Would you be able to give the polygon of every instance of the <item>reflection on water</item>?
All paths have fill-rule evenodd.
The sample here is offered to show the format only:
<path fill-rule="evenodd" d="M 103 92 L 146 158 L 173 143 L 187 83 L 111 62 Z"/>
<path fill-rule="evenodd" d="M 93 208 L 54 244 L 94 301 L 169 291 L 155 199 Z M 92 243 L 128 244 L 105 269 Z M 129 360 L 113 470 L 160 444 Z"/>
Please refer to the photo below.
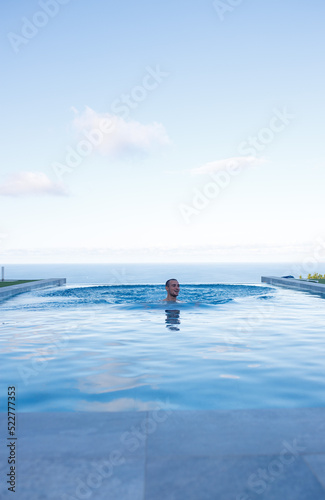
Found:
<path fill-rule="evenodd" d="M 184 301 L 167 303 L 161 301 L 163 286 L 140 286 L 121 287 L 78 287 L 62 290 L 41 290 L 21 295 L 0 304 L 0 379 L 6 384 L 20 387 L 20 411 L 105 411 L 152 410 L 156 401 L 163 401 L 170 409 L 211 409 L 324 406 L 325 309 L 321 298 L 295 291 L 256 286 L 232 285 L 199 285 L 183 287 Z M 0 396 L 0 405 L 6 405 L 4 390 Z"/>
<path fill-rule="evenodd" d="M 180 325 L 181 321 L 180 320 L 180 310 L 174 309 L 170 310 L 165 310 L 166 314 L 166 320 L 165 318 L 166 327 L 171 330 L 178 331 L 181 329 L 176 325 Z"/>

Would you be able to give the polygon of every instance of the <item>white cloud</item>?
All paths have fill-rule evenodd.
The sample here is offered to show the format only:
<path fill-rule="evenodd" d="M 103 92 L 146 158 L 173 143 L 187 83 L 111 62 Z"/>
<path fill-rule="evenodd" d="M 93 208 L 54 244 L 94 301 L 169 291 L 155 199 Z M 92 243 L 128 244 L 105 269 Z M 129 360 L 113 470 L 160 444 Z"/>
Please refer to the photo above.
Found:
<path fill-rule="evenodd" d="M 4 182 L 0 186 L 0 195 L 7 196 L 44 195 L 42 194 L 53 195 L 67 195 L 66 189 L 62 183 L 54 182 L 49 179 L 43 172 L 18 172 L 7 177 Z"/>
<path fill-rule="evenodd" d="M 86 138 L 93 132 L 95 137 L 95 131 L 102 130 L 103 121 L 109 124 L 105 133 L 101 133 L 101 137 L 97 134 L 97 140 L 96 149 L 102 154 L 106 156 L 123 156 L 126 154 L 132 154 L 138 152 L 147 153 L 158 146 L 168 145 L 170 140 L 163 125 L 155 122 L 148 125 L 144 125 L 139 122 L 133 120 L 127 121 L 120 117 L 107 113 L 98 113 L 86 106 L 85 111 L 76 115 L 73 121 L 73 129 Z"/>
<path fill-rule="evenodd" d="M 265 162 L 265 159 L 252 156 L 242 156 L 240 157 L 234 157 L 230 158 L 207 163 L 199 167 L 191 169 L 191 172 L 193 175 L 210 174 L 214 173 L 218 171 L 230 169 L 235 168 L 239 170 L 243 168 L 260 165 Z"/>

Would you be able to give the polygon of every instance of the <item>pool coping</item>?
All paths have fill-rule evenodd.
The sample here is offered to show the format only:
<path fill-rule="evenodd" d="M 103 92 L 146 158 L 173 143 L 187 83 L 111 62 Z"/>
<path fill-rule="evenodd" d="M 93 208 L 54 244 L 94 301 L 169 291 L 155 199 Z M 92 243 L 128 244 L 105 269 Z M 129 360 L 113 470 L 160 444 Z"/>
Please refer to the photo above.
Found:
<path fill-rule="evenodd" d="M 29 282 L 23 284 L 11 285 L 7 287 L 0 288 L 0 300 L 14 296 L 18 294 L 40 288 L 55 286 L 62 286 L 66 284 L 66 278 L 51 278 L 49 279 L 43 279 Z"/>
<path fill-rule="evenodd" d="M 252 500 L 262 493 L 264 500 L 283 498 L 287 500 L 325 500 L 325 408 L 254 409 L 238 410 L 170 410 L 159 405 L 156 410 L 144 411 L 98 412 L 17 412 L 16 444 L 11 441 L 12 448 L 17 447 L 17 488 L 20 500 L 35 498 L 74 500 L 81 498 L 136 500 L 194 499 L 227 498 L 235 500 Z M 9 448 L 2 446 L 0 450 L 0 470 L 2 475 L 8 472 L 7 456 Z M 0 412 L 0 424 L 3 438 L 7 433 L 7 413 Z M 0 486 L 1 498 L 11 498 L 4 481 Z M 257 485 L 265 487 L 257 492 Z"/>
<path fill-rule="evenodd" d="M 261 276 L 261 282 L 273 285 L 287 288 L 294 289 L 301 291 L 308 291 L 308 292 L 325 294 L 325 284 L 304 281 L 299 279 L 291 278 L 284 278 L 272 276 Z"/>

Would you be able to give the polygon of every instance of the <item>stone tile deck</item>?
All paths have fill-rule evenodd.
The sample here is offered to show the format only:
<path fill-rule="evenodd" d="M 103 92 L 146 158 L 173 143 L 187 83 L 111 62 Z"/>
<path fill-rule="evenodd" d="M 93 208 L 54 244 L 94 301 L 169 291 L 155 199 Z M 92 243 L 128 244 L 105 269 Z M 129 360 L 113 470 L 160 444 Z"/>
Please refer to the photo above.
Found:
<path fill-rule="evenodd" d="M 276 286 L 307 292 L 325 295 L 325 284 L 318 283 L 314 282 L 310 282 L 303 280 L 292 278 L 283 278 L 271 276 L 265 277 L 267 276 L 261 276 L 261 282 Z"/>
<path fill-rule="evenodd" d="M 81 499 L 106 500 L 255 500 L 325 500 L 325 408 L 290 409 L 190 411 L 172 411 L 164 410 L 144 412 L 98 413 L 67 412 L 57 413 L 20 413 L 17 417 L 17 475 L 16 494 L 7 491 L 8 455 L 6 414 L 0 413 L 1 438 L 0 455 L 0 498 L 15 498 L 19 500 L 77 500 Z"/>

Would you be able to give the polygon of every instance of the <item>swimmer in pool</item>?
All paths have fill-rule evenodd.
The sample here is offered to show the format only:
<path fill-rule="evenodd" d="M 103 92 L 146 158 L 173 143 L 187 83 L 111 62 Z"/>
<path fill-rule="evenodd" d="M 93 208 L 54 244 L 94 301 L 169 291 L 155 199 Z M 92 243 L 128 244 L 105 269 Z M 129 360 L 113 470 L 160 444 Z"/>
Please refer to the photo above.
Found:
<path fill-rule="evenodd" d="M 175 279 L 169 279 L 168 281 L 167 279 L 165 286 L 167 293 L 167 297 L 162 301 L 171 302 L 176 302 L 178 294 L 179 294 L 180 286 L 177 280 Z"/>

